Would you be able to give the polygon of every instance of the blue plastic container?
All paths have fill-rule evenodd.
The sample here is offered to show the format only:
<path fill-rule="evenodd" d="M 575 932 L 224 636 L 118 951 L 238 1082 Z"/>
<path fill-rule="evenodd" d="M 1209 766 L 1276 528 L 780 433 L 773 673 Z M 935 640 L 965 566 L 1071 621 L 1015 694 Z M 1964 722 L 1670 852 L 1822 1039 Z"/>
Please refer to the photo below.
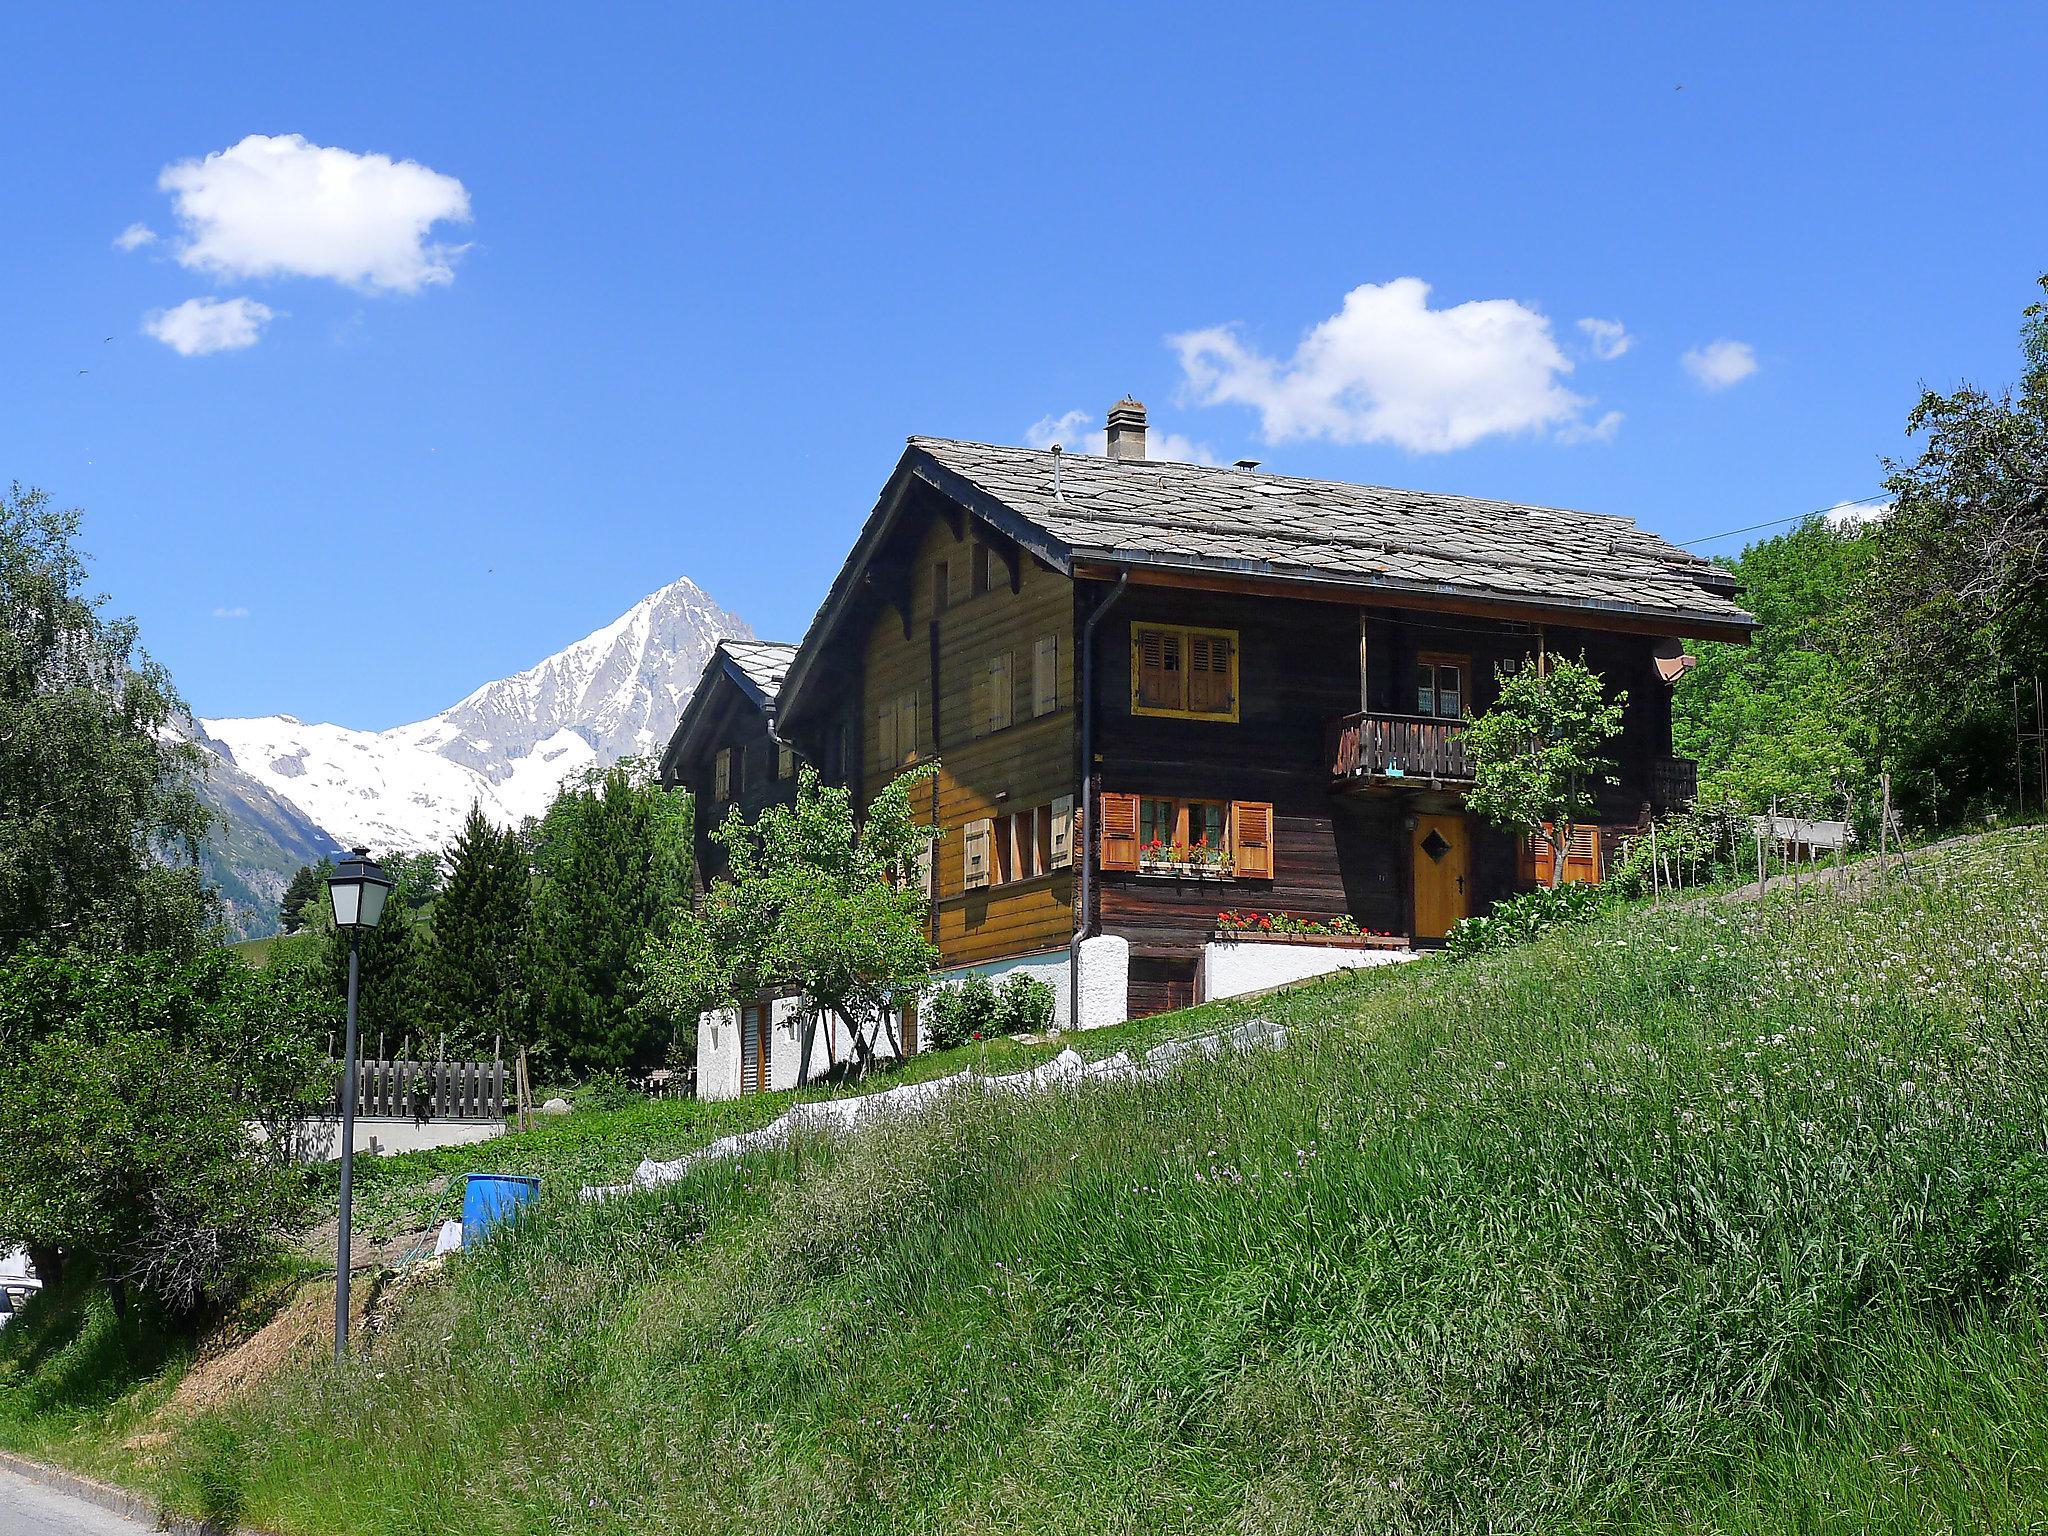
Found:
<path fill-rule="evenodd" d="M 473 1173 L 466 1176 L 462 1216 L 462 1245 L 467 1248 L 482 1240 L 498 1222 L 517 1217 L 521 1207 L 537 1199 L 542 1184 L 538 1177 Z"/>

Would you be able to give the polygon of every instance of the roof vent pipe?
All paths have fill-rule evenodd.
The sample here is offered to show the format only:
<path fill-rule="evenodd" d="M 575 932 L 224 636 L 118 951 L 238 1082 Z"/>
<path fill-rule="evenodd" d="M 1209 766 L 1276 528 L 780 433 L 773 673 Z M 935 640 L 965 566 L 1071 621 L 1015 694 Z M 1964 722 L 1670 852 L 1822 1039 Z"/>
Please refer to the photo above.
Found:
<path fill-rule="evenodd" d="M 1144 460 L 1146 456 L 1147 419 L 1144 405 L 1127 395 L 1109 410 L 1107 418 L 1107 453 L 1112 460 Z"/>
<path fill-rule="evenodd" d="M 1062 475 L 1063 450 L 1060 444 L 1055 443 L 1050 446 L 1053 469 L 1053 493 L 1055 500 L 1063 500 Z"/>

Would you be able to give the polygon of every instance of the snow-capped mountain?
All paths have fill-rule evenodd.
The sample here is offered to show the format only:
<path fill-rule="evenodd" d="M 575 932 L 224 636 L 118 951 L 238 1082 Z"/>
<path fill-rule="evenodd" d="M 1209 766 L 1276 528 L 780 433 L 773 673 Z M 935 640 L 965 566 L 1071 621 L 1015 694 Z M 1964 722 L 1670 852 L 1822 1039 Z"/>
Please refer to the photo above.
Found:
<path fill-rule="evenodd" d="M 375 733 L 285 716 L 201 720 L 202 742 L 241 773 L 296 808 L 341 846 L 365 845 L 380 853 L 441 849 L 453 841 L 473 802 L 502 825 L 544 812 L 563 778 L 581 767 L 660 752 L 718 638 L 753 638 L 746 622 L 718 606 L 691 581 L 681 578 L 642 600 L 616 620 L 522 673 L 484 686 L 429 719 Z"/>

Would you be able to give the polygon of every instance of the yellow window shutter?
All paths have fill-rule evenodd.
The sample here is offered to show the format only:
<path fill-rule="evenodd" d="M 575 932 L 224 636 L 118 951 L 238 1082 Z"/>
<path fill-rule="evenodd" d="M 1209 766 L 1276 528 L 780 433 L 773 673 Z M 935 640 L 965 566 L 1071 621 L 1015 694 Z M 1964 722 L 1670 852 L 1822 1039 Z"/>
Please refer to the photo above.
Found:
<path fill-rule="evenodd" d="M 1057 674 L 1058 636 L 1049 634 L 1039 638 L 1035 644 L 1033 656 L 1033 716 L 1042 716 L 1053 712 L 1058 706 L 1058 678 Z"/>
<path fill-rule="evenodd" d="M 1010 666 L 1011 656 L 1010 652 L 1001 652 L 989 658 L 987 669 L 987 728 L 992 732 L 1006 728 L 1012 723 L 1013 695 Z"/>
<path fill-rule="evenodd" d="M 990 877 L 990 855 L 992 819 L 985 818 L 967 823 L 963 835 L 964 887 L 969 890 L 987 888 Z"/>
<path fill-rule="evenodd" d="M 1099 797 L 1101 828 L 1099 855 L 1100 868 L 1106 871 L 1135 871 L 1138 866 L 1139 799 L 1138 795 L 1102 793 Z"/>
<path fill-rule="evenodd" d="M 1234 802 L 1232 808 L 1232 829 L 1234 852 L 1234 871 L 1239 877 L 1272 879 L 1275 871 L 1273 809 L 1269 802 Z"/>
<path fill-rule="evenodd" d="M 1050 865 L 1054 868 L 1070 868 L 1073 861 L 1074 796 L 1067 795 L 1055 798 L 1051 804 Z"/>

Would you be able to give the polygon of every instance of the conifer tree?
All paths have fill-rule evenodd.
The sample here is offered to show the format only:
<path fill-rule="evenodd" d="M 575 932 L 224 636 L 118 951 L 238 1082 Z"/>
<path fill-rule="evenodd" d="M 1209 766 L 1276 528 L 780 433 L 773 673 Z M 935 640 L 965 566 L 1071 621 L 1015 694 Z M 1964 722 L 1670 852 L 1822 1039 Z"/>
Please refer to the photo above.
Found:
<path fill-rule="evenodd" d="M 450 875 L 433 908 L 433 940 L 426 967 L 429 1014 L 454 1042 L 481 1048 L 494 1036 L 522 1040 L 527 988 L 525 984 L 531 894 L 528 861 L 516 832 L 496 829 L 474 805 L 453 850 Z"/>
<path fill-rule="evenodd" d="M 643 766 L 629 761 L 587 773 L 564 789 L 537 828 L 534 857 L 539 879 L 534 895 L 529 953 L 534 1029 L 555 1064 L 581 1073 L 656 1061 L 668 1037 L 669 1021 L 648 998 L 643 954 L 690 894 L 691 811 L 687 797 L 662 791 Z"/>

